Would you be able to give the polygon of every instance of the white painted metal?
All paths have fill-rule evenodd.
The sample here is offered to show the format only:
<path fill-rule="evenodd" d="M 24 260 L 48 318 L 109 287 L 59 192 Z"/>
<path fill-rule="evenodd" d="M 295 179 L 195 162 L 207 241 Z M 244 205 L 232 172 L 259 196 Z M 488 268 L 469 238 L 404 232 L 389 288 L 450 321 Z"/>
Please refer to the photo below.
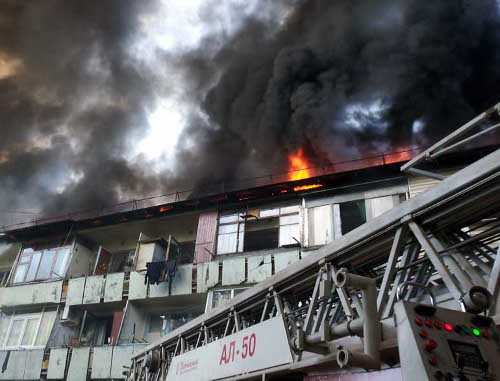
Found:
<path fill-rule="evenodd" d="M 473 320 L 473 314 L 437 307 L 435 313 L 431 315 L 419 314 L 415 309 L 417 303 L 402 301 L 396 304 L 396 314 L 400 360 L 402 368 L 404 381 L 433 381 L 437 379 L 484 380 L 498 379 L 500 372 L 500 365 L 498 361 L 498 344 L 492 337 L 499 334 L 498 329 L 493 323 L 486 327 L 477 326 Z M 461 328 L 457 331 L 451 330 L 430 328 L 425 325 L 421 326 L 416 323 L 417 318 L 434 322 L 445 322 L 454 327 L 465 327 L 469 330 L 468 334 Z M 454 341 L 458 352 L 465 362 L 461 374 L 456 359 L 454 358 L 452 346 Z M 436 344 L 435 348 L 429 350 L 424 347 L 429 340 L 433 340 Z M 487 371 L 481 369 L 481 360 L 487 361 Z M 424 339 L 421 335 L 422 330 L 426 331 L 427 335 Z M 488 338 L 483 337 L 482 331 L 488 332 Z M 472 334 L 473 329 L 479 330 L 478 335 Z M 431 358 L 436 360 L 435 365 L 430 362 Z M 440 371 L 441 377 L 435 375 Z"/>
<path fill-rule="evenodd" d="M 53 348 L 50 352 L 49 364 L 48 369 L 47 375 L 47 379 L 64 379 L 66 366 L 66 362 L 68 353 L 68 348 Z"/>
<path fill-rule="evenodd" d="M 283 270 L 293 263 L 297 262 L 299 259 L 299 250 L 295 250 L 290 252 L 285 252 L 274 254 L 275 272 L 276 273 Z"/>
<path fill-rule="evenodd" d="M 104 297 L 104 302 L 112 302 L 121 301 L 123 296 L 124 273 L 113 273 L 111 274 L 107 274 L 105 282 Z"/>
<path fill-rule="evenodd" d="M 25 365 L 24 376 L 23 380 L 38 380 L 40 379 L 42 363 L 44 354 L 44 349 L 39 349 L 37 350 L 32 350 L 28 351 L 28 356 Z"/>
<path fill-rule="evenodd" d="M 193 264 L 188 264 L 177 267 L 177 271 L 172 283 L 172 288 L 171 295 L 184 295 L 192 293 L 192 276 Z"/>
<path fill-rule="evenodd" d="M 243 257 L 223 261 L 222 280 L 222 286 L 231 285 L 237 285 L 243 283 L 245 280 L 245 260 Z"/>
<path fill-rule="evenodd" d="M 111 374 L 110 378 L 115 379 L 125 379 L 125 376 L 123 375 L 123 371 L 126 370 L 124 367 L 125 366 L 129 367 L 131 362 L 131 358 L 134 352 L 134 343 L 129 345 L 117 346 L 114 347 L 111 368 Z"/>
<path fill-rule="evenodd" d="M 73 381 L 86 381 L 89 363 L 90 347 L 85 347 L 81 348 L 73 348 L 71 354 L 71 358 L 67 374 L 67 379 Z"/>
<path fill-rule="evenodd" d="M 53 282 L 49 282 L 29 284 L 18 286 L 4 287 L 0 288 L 0 307 L 28 306 L 37 304 L 60 303 L 62 291 L 62 281 L 55 281 Z"/>
<path fill-rule="evenodd" d="M 97 275 L 93 276 L 87 277 L 85 285 L 85 289 L 83 299 L 83 304 L 99 304 L 103 295 L 104 285 L 105 280 L 103 275 Z"/>
<path fill-rule="evenodd" d="M 225 338 L 173 358 L 166 381 L 184 381 L 188 380 L 205 381 L 229 377 L 248 372 L 280 365 L 292 362 L 292 356 L 290 351 L 286 333 L 282 318 L 278 316 L 260 324 L 240 331 Z M 253 338 L 250 344 L 251 336 L 255 337 L 255 346 Z M 251 356 L 249 350 L 253 349 Z M 252 342 L 252 348 L 249 347 Z"/>
<path fill-rule="evenodd" d="M 145 284 L 145 275 L 137 272 L 130 272 L 129 295 L 129 300 L 144 299 L 147 297 L 147 284 Z"/>
<path fill-rule="evenodd" d="M 201 263 L 197 264 L 197 293 L 202 293 L 206 292 L 211 288 L 217 285 L 219 278 L 219 261 L 211 261 L 213 262 Z"/>
<path fill-rule="evenodd" d="M 102 347 L 94 347 L 93 350 L 91 365 L 91 379 L 105 379 L 110 378 L 111 372 L 113 352 L 113 346 L 106 346 Z"/>
<path fill-rule="evenodd" d="M 307 209 L 308 217 L 308 246 L 322 245 L 331 242 L 333 239 L 333 228 L 332 205 L 325 205 Z"/>
<path fill-rule="evenodd" d="M 264 280 L 268 278 L 272 275 L 272 270 L 271 255 L 261 255 L 255 256 L 248 257 L 248 283 L 257 283 Z"/>
<path fill-rule="evenodd" d="M 2 373 L 0 369 L 0 380 L 23 380 L 25 371 L 27 364 L 28 355 L 29 351 L 11 351 L 6 370 Z M 7 356 L 8 351 L 0 351 L 0 364 L 4 364 L 5 357 Z"/>
<path fill-rule="evenodd" d="M 376 198 L 366 199 L 365 203 L 366 205 L 366 215 L 368 221 L 379 216 L 393 208 L 395 206 L 399 204 L 399 195 L 391 195 L 389 196 L 380 197 Z"/>
<path fill-rule="evenodd" d="M 85 288 L 85 284 L 86 278 L 82 277 L 83 278 L 70 279 L 68 283 L 68 289 L 66 297 L 66 301 L 65 308 L 63 314 L 62 319 L 67 319 L 69 314 L 69 310 L 70 306 L 75 305 L 79 305 L 83 304 L 83 296 Z"/>

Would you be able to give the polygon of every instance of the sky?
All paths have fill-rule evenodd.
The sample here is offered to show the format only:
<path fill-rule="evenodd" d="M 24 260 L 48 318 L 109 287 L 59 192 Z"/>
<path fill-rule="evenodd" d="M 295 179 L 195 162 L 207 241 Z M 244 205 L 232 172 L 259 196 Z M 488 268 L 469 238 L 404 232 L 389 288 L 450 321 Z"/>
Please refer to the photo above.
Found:
<path fill-rule="evenodd" d="M 237 183 L 240 179 L 288 171 L 290 156 L 302 149 L 310 164 L 324 166 L 339 161 L 401 150 L 434 142 L 497 102 L 500 83 L 500 14 L 497 0 L 423 2 L 416 0 L 226 0 L 155 0 L 132 2 L 117 0 L 86 2 L 79 0 L 1 0 L 0 5 L 0 227 L 22 221 L 67 213 L 185 189 L 191 190 L 193 198 L 204 192 L 221 190 L 221 184 Z"/>

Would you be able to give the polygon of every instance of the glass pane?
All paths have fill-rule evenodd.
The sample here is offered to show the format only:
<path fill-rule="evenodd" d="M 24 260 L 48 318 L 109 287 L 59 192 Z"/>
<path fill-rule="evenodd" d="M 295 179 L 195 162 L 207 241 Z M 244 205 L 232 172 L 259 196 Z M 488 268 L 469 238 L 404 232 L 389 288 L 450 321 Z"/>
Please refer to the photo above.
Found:
<path fill-rule="evenodd" d="M 213 294 L 212 308 L 215 308 L 219 306 L 225 302 L 231 299 L 231 290 L 221 290 L 219 291 L 214 291 Z"/>
<path fill-rule="evenodd" d="M 300 242 L 300 231 L 299 224 L 294 224 L 292 225 L 288 225 L 282 226 L 280 227 L 279 240 L 279 246 L 297 244 Z"/>
<path fill-rule="evenodd" d="M 22 329 L 25 321 L 24 320 L 15 320 L 13 321 L 9 336 L 7 340 L 7 342 L 6 346 L 9 347 L 16 347 L 19 345 L 19 341 Z"/>
<path fill-rule="evenodd" d="M 189 321 L 189 318 L 187 313 L 179 313 L 175 314 L 171 314 L 171 316 L 167 318 L 167 321 L 164 333 L 169 333 L 176 329 L 185 324 Z"/>
<path fill-rule="evenodd" d="M 233 233 L 231 234 L 225 234 L 221 235 L 218 237 L 217 248 L 217 253 L 220 254 L 232 253 L 236 252 L 236 243 L 237 233 Z"/>
<path fill-rule="evenodd" d="M 24 254 L 20 257 L 19 262 L 19 264 L 22 264 L 29 263 L 31 258 L 31 254 L 29 255 L 24 255 Z"/>
<path fill-rule="evenodd" d="M 13 281 L 13 283 L 18 283 L 23 282 L 29 265 L 27 264 L 23 264 L 25 265 L 18 265 Z"/>
<path fill-rule="evenodd" d="M 247 288 L 241 288 L 237 289 L 234 289 L 234 293 L 233 297 L 235 297 L 243 292 L 247 290 Z"/>
<path fill-rule="evenodd" d="M 0 347 L 3 347 L 4 343 L 5 335 L 6 337 L 7 332 L 10 322 L 11 317 L 6 315 L 2 315 L 4 314 L 0 315 Z"/>
<path fill-rule="evenodd" d="M 46 279 L 50 278 L 52 267 L 55 257 L 56 253 L 56 249 L 51 249 L 49 250 L 44 250 L 42 258 L 40 264 L 36 279 Z"/>
<path fill-rule="evenodd" d="M 28 319 L 27 323 L 23 337 L 21 344 L 22 345 L 28 346 L 32 346 L 34 343 L 35 338 L 36 334 L 36 331 L 38 327 L 39 318 L 34 318 L 36 319 Z"/>
<path fill-rule="evenodd" d="M 228 225 L 223 225 L 219 227 L 219 234 L 235 233 L 237 230 L 237 224 L 230 224 Z"/>
<path fill-rule="evenodd" d="M 56 262 L 54 268 L 52 277 L 55 278 L 64 277 L 64 275 L 66 268 L 66 264 L 69 257 L 69 249 L 59 249 L 57 256 Z"/>
<path fill-rule="evenodd" d="M 45 311 L 42 318 L 38 335 L 36 339 L 35 346 L 39 346 L 46 345 L 56 317 L 56 310 L 52 311 Z"/>
<path fill-rule="evenodd" d="M 299 205 L 295 205 L 295 206 L 282 207 L 280 210 L 280 214 L 286 214 L 299 212 L 300 207 Z"/>
<path fill-rule="evenodd" d="M 286 225 L 299 223 L 299 215 L 297 214 L 293 215 L 284 216 L 280 217 L 280 225 Z"/>
<path fill-rule="evenodd" d="M 32 259 L 25 281 L 33 281 L 35 278 L 36 273 L 41 258 L 42 252 L 36 252 L 35 254 L 34 252 Z"/>
<path fill-rule="evenodd" d="M 219 222 L 221 224 L 233 222 L 236 222 L 238 219 L 238 214 L 233 214 L 235 215 L 222 216 L 220 217 Z"/>
<path fill-rule="evenodd" d="M 260 210 L 259 215 L 260 218 L 265 217 L 278 216 L 279 214 L 279 208 L 274 208 L 276 209 L 270 209 Z"/>

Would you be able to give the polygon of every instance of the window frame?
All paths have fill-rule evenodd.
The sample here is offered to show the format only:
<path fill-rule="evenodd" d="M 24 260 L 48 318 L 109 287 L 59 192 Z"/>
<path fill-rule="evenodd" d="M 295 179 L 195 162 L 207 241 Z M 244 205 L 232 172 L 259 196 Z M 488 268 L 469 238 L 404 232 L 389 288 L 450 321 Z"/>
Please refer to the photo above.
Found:
<path fill-rule="evenodd" d="M 173 315 L 186 315 L 187 322 L 183 324 L 178 327 L 168 331 L 166 333 L 161 325 L 160 330 L 160 337 L 163 337 L 174 331 L 176 329 L 188 323 L 197 317 L 202 315 L 204 313 L 204 309 L 201 306 L 184 309 L 178 309 L 163 311 L 165 310 L 159 310 L 151 311 L 147 312 L 146 325 L 144 331 L 144 335 L 150 335 L 154 332 L 151 330 L 153 317 L 161 317 L 162 323 L 165 322 L 165 328 L 167 328 L 169 322 L 175 319 Z"/>
<path fill-rule="evenodd" d="M 244 252 L 244 242 L 245 226 L 246 220 L 242 217 L 245 213 L 239 212 L 235 213 L 232 213 L 219 216 L 217 228 L 217 234 L 216 251 L 217 255 L 226 255 L 240 253 Z M 219 252 L 219 244 L 221 235 L 223 236 L 236 235 L 236 245 L 235 251 L 229 251 Z M 220 233 L 221 227 L 231 226 L 236 224 L 236 231 L 227 233 Z M 235 220 L 233 221 L 221 222 L 222 219 L 231 217 L 235 216 Z"/>
<path fill-rule="evenodd" d="M 35 345 L 40 329 L 43 316 L 45 312 L 45 306 L 40 313 L 27 313 L 17 314 L 13 310 L 13 314 L 9 316 L 9 324 L 5 336 L 0 344 L 0 349 L 4 350 L 25 349 L 31 349 L 44 348 L 47 344 L 41 345 Z M 33 320 L 37 319 L 36 327 L 37 327 L 31 343 L 31 345 L 22 345 L 23 340 L 29 320 Z M 23 321 L 21 332 L 18 340 L 17 345 L 7 346 L 8 341 L 15 321 Z"/>
<path fill-rule="evenodd" d="M 14 285 L 44 281 L 51 280 L 63 279 L 68 266 L 68 262 L 71 252 L 72 245 L 66 245 L 53 248 L 46 248 L 38 250 L 34 250 L 31 248 L 23 248 L 20 253 L 19 257 L 13 272 L 12 279 L 10 283 Z M 48 277 L 39 278 L 38 275 L 40 270 L 40 266 L 43 260 L 44 253 L 50 250 L 54 250 L 56 251 L 51 263 Z M 26 280 L 27 277 L 30 271 L 34 256 L 38 254 L 40 252 L 40 257 L 32 280 Z M 66 257 L 62 264 L 62 274 L 58 274 L 54 272 L 55 267 L 60 255 L 60 253 L 66 251 Z M 20 281 L 15 281 L 18 270 L 22 266 L 27 266 L 27 269 Z M 29 259 L 25 262 L 21 262 L 25 258 Z M 25 252 L 26 249 L 30 249 L 30 251 Z"/>
<path fill-rule="evenodd" d="M 262 209 L 259 210 L 259 219 L 278 218 L 278 248 L 290 245 L 297 244 L 301 244 L 302 240 L 300 228 L 301 204 L 295 204 L 297 205 L 280 206 Z M 282 226 L 297 226 L 299 233 L 298 242 L 283 243 L 281 233 L 282 235 Z M 282 220 L 283 217 L 290 217 L 295 215 L 297 218 L 297 222 L 291 223 L 283 223 Z"/>
<path fill-rule="evenodd" d="M 214 293 L 218 292 L 227 291 L 231 291 L 231 296 L 229 300 L 231 300 L 235 297 L 234 292 L 237 290 L 243 290 L 242 292 L 246 291 L 248 289 L 252 287 L 235 287 L 233 288 L 222 288 L 214 289 L 209 291 L 209 295 L 207 297 L 205 308 L 205 313 L 206 313 L 218 307 L 214 307 L 213 304 L 214 297 Z"/>

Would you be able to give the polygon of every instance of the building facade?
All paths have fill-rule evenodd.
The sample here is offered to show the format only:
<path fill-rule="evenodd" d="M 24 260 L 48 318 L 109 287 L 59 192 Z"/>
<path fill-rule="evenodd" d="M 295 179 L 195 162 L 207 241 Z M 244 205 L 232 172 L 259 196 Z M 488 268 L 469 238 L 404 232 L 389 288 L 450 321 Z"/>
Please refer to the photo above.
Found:
<path fill-rule="evenodd" d="M 194 318 L 220 305 L 250 287 L 285 269 L 289 265 L 313 254 L 314 250 L 346 234 L 411 197 L 424 191 L 438 181 L 418 176 L 409 176 L 399 171 L 401 160 L 381 161 L 292 182 L 283 182 L 196 198 L 192 197 L 170 203 L 86 218 L 64 220 L 9 229 L 4 233 L 0 247 L 0 367 L 0 379 L 16 380 L 61 379 L 76 380 L 99 379 L 124 379 L 124 367 L 129 365 L 131 355 Z M 146 280 L 147 264 L 166 261 L 176 267 L 167 281 L 152 285 Z M 451 156 L 442 159 L 449 174 L 464 165 Z"/>

